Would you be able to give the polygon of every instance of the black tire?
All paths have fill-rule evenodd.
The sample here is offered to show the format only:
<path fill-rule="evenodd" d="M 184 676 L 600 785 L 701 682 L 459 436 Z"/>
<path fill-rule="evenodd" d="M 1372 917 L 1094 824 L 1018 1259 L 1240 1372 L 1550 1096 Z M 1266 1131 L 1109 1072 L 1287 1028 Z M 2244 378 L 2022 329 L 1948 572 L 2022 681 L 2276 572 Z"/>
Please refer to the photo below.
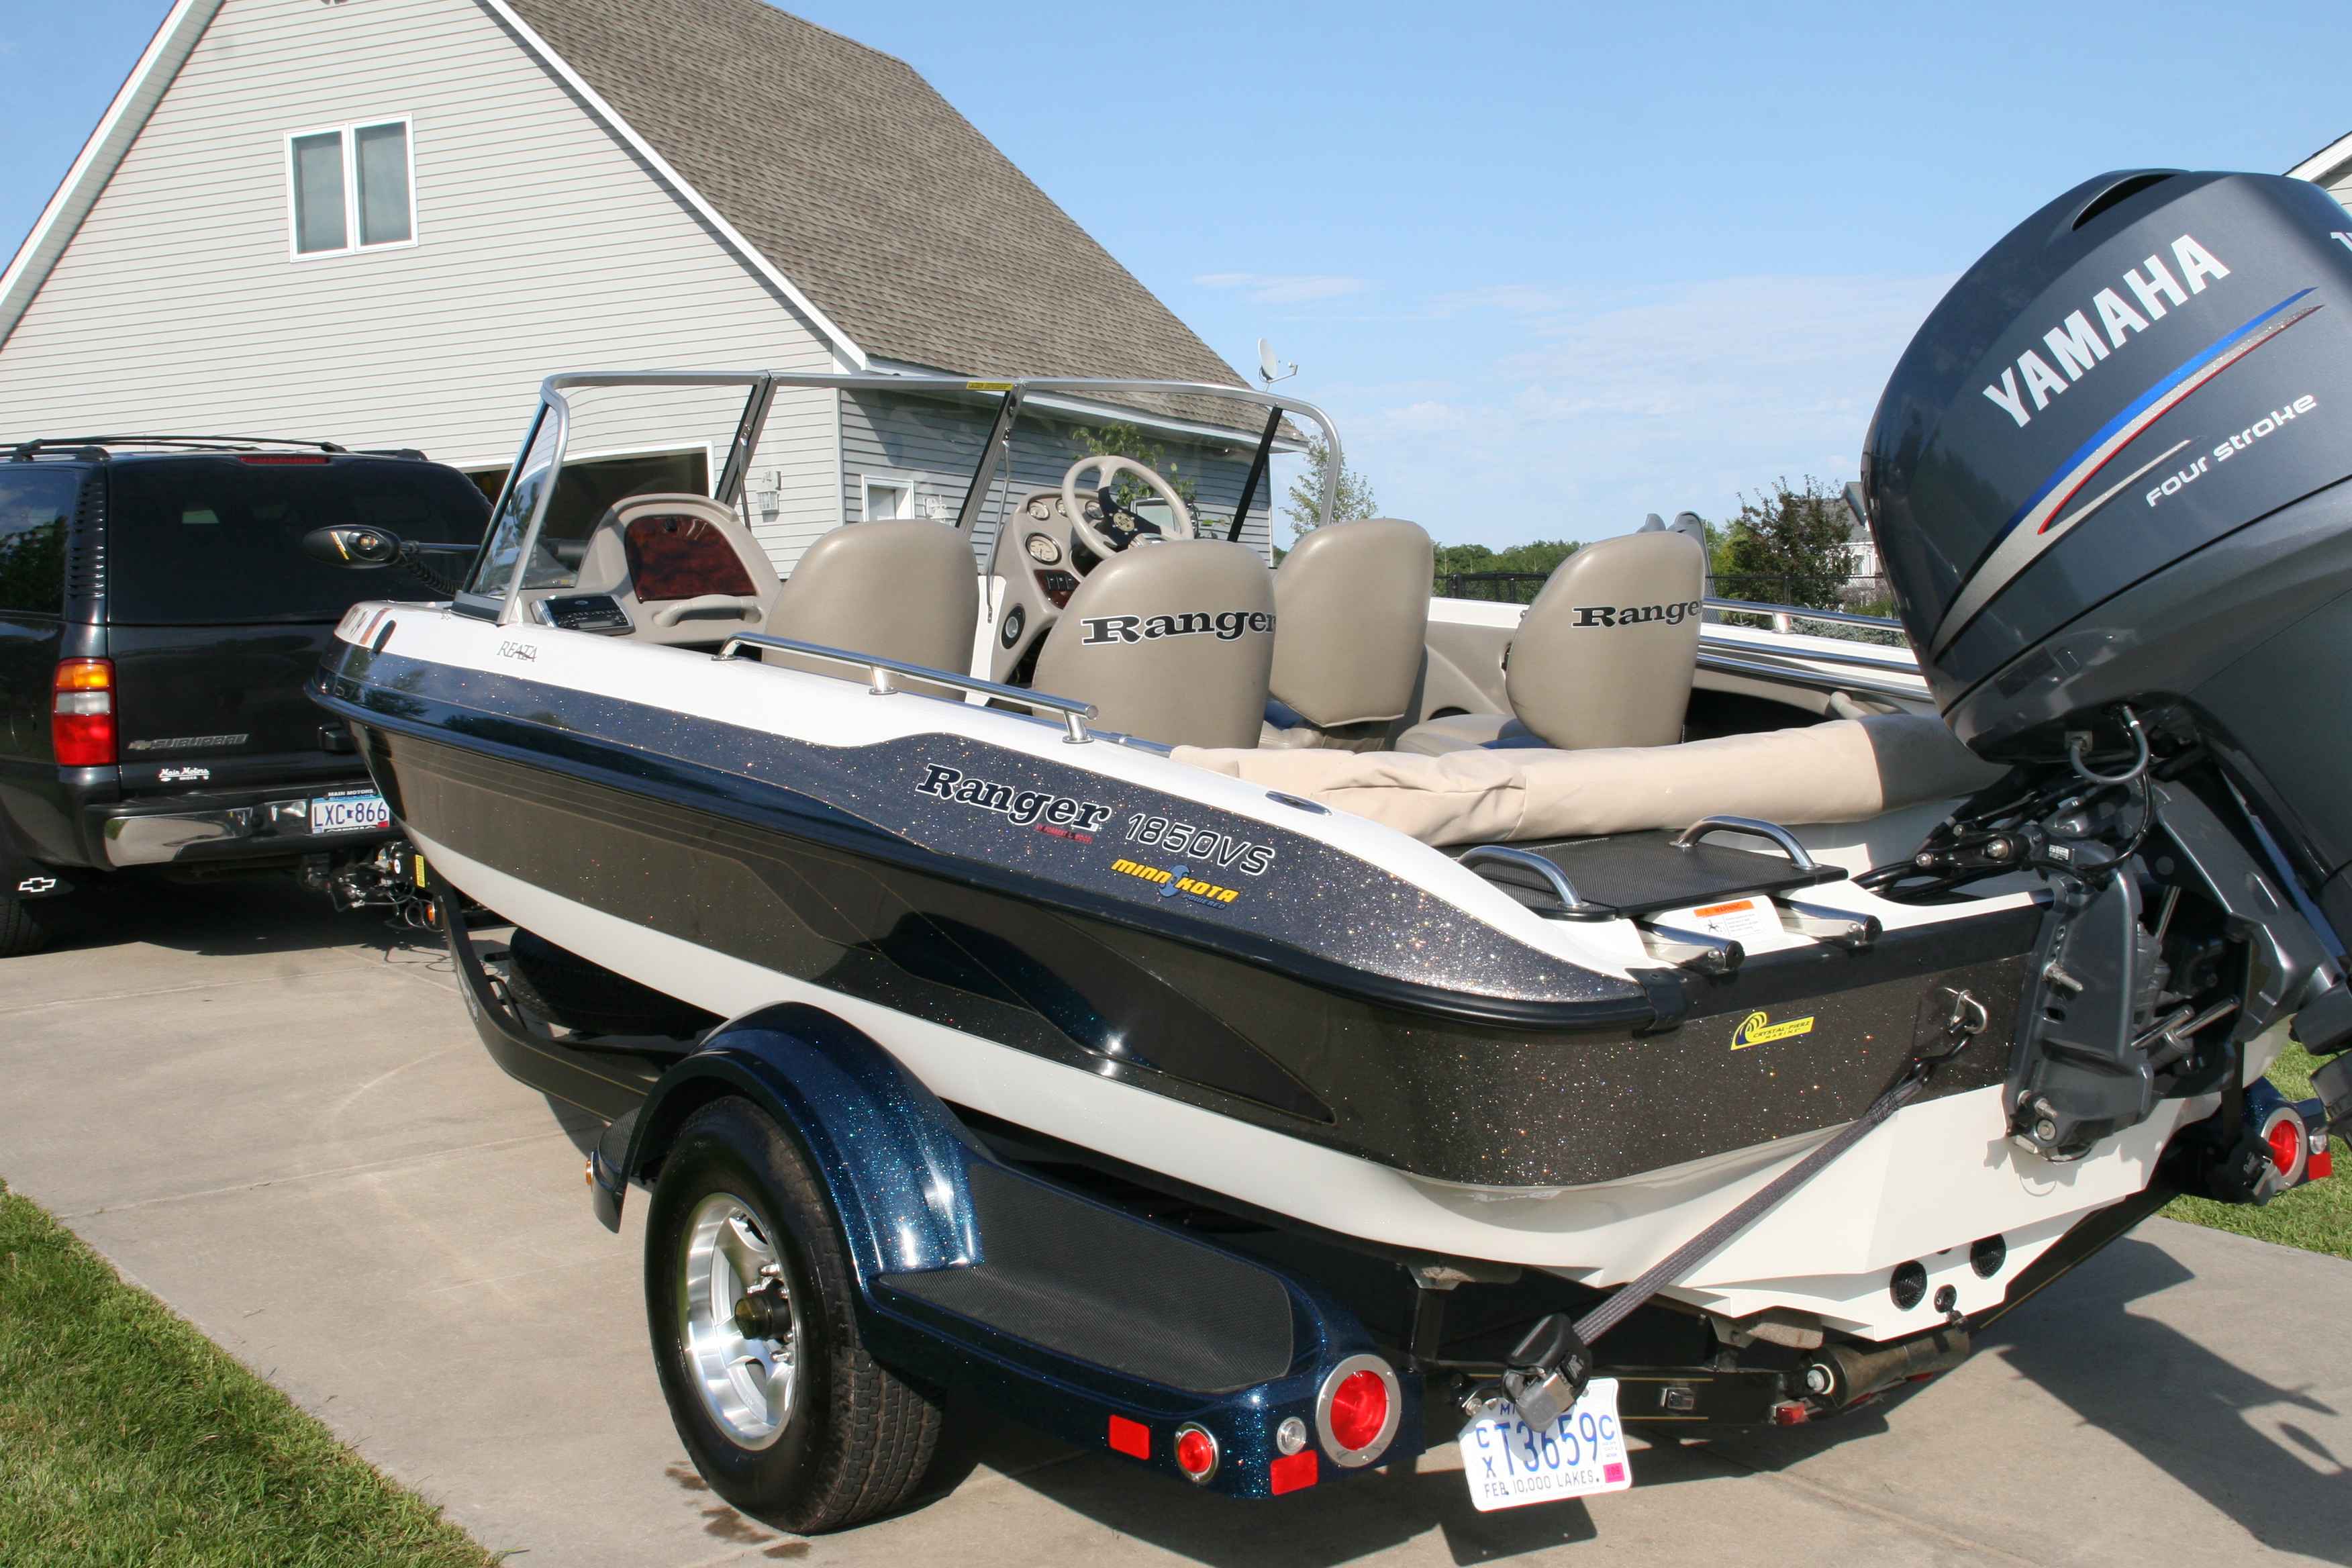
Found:
<path fill-rule="evenodd" d="M 600 1035 L 632 1035 L 692 1038 L 722 1021 L 710 1014 L 605 969 L 530 931 L 518 929 L 510 944 L 506 984 L 514 1001 L 547 1021 L 572 1029 Z"/>
<path fill-rule="evenodd" d="M 37 952 L 47 945 L 53 934 L 51 923 L 27 901 L 0 894 L 0 958 L 18 956 Z"/>
<path fill-rule="evenodd" d="M 858 1333 L 853 1279 L 838 1219 L 796 1142 L 746 1100 L 728 1097 L 704 1107 L 687 1121 L 663 1163 L 647 1211 L 646 1290 L 652 1351 L 674 1425 L 700 1474 L 729 1504 L 751 1516 L 802 1535 L 843 1529 L 896 1511 L 917 1499 L 939 1441 L 941 1414 L 932 1400 L 871 1360 Z M 687 1252 L 696 1212 L 705 1199 L 728 1194 L 747 1205 L 785 1272 L 798 1335 L 794 1394 L 781 1430 L 765 1447 L 748 1447 L 724 1426 L 707 1405 L 685 1344 Z"/>

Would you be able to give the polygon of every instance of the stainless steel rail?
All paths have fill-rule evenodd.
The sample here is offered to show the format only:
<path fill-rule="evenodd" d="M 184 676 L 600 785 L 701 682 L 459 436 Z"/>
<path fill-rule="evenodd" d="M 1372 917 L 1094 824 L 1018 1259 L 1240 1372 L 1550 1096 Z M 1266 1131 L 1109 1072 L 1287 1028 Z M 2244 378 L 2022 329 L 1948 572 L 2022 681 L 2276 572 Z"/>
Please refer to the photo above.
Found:
<path fill-rule="evenodd" d="M 1002 684 L 908 662 L 765 634 L 743 633 L 728 638 L 714 658 L 731 660 L 744 646 L 775 649 L 802 657 L 867 669 L 873 694 L 883 695 L 900 693 L 904 689 L 893 683 L 892 676 L 903 676 L 959 690 L 974 692 L 1037 710 L 1059 713 L 1066 729 L 1066 742 L 1087 743 L 1094 738 L 1086 726 L 1099 714 L 1094 704 Z"/>
<path fill-rule="evenodd" d="M 1790 664 L 1759 662 L 1727 657 L 1703 649 L 1696 659 L 1700 668 L 1724 673 L 1750 676 L 1780 684 L 1800 686 L 1817 690 L 1883 697 L 1916 703 L 1927 695 L 1923 686 L 1900 686 L 1874 680 L 1852 679 L 1827 671 L 1810 671 Z"/>
<path fill-rule="evenodd" d="M 1735 832 L 1768 839 L 1782 851 L 1799 872 L 1811 872 L 1819 868 L 1805 848 L 1785 827 L 1766 820 L 1729 815 L 1716 815 L 1702 818 L 1683 830 L 1672 842 L 1676 848 L 1690 848 L 1708 835 L 1719 831 Z"/>
<path fill-rule="evenodd" d="M 1567 911 L 1573 914 L 1590 910 L 1560 867 L 1547 858 L 1533 852 L 1507 846 L 1491 844 L 1474 847 L 1462 854 L 1456 862 L 1466 867 L 1481 861 L 1510 866 L 1533 872 L 1549 887 Z"/>
<path fill-rule="evenodd" d="M 1712 637 L 1702 631 L 1699 646 L 1704 649 L 1717 650 L 1736 655 L 1815 661 L 1883 669 L 1894 673 L 1917 674 L 1917 663 L 1909 658 L 1889 658 L 1843 650 L 1801 649 L 1782 650 L 1730 637 Z"/>
<path fill-rule="evenodd" d="M 1703 601 L 1707 608 L 1774 617 L 1810 620 L 1902 632 L 1902 623 L 1896 619 L 1792 605 L 1709 597 Z"/>

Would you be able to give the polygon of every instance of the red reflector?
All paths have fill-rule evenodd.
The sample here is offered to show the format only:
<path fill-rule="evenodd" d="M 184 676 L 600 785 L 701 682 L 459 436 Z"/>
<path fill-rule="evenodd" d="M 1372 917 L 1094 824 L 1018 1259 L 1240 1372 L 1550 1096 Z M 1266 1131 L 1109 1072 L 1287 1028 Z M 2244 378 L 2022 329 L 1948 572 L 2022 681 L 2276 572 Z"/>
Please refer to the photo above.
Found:
<path fill-rule="evenodd" d="M 1771 1406 L 1770 1416 L 1775 1426 L 1790 1426 L 1805 1424 L 1810 1420 L 1811 1412 L 1806 1405 L 1793 1401 L 1785 1401 Z"/>
<path fill-rule="evenodd" d="M 113 672 L 110 661 L 101 658 L 77 658 L 59 661 L 54 671 L 51 735 L 55 764 L 61 767 L 110 766 L 118 762 L 116 721 L 113 707 Z"/>
<path fill-rule="evenodd" d="M 1215 1470 L 1218 1456 L 1217 1446 L 1209 1433 L 1198 1426 L 1188 1426 L 1180 1430 L 1175 1442 L 1175 1457 L 1180 1468 L 1192 1480 L 1204 1480 Z"/>
<path fill-rule="evenodd" d="M 242 462 L 254 465 L 324 465 L 330 461 L 328 456 L 303 454 L 250 454 L 240 457 Z"/>
<path fill-rule="evenodd" d="M 1269 1467 L 1269 1490 L 1274 1495 L 1279 1495 L 1314 1486 L 1319 1479 L 1318 1457 L 1312 1447 L 1298 1453 L 1275 1459 Z"/>
<path fill-rule="evenodd" d="M 2312 1155 L 2306 1170 L 2306 1180 L 2325 1179 L 2332 1176 L 2333 1153 L 2330 1148 Z"/>
<path fill-rule="evenodd" d="M 2283 1176 L 2291 1176 L 2305 1150 L 2305 1136 L 2300 1121 L 2283 1114 L 2268 1130 L 2266 1140 L 2274 1169 Z"/>
<path fill-rule="evenodd" d="M 1377 1373 L 1368 1370 L 1356 1372 L 1343 1380 L 1333 1393 L 1329 1409 L 1329 1424 L 1332 1436 L 1340 1447 L 1350 1452 L 1365 1449 L 1378 1439 L 1389 1415 L 1389 1397 L 1386 1384 Z"/>
<path fill-rule="evenodd" d="M 1111 1449 L 1139 1459 L 1149 1459 L 1150 1451 L 1150 1429 L 1146 1425 L 1112 1414 L 1108 1418 L 1108 1444 Z"/>

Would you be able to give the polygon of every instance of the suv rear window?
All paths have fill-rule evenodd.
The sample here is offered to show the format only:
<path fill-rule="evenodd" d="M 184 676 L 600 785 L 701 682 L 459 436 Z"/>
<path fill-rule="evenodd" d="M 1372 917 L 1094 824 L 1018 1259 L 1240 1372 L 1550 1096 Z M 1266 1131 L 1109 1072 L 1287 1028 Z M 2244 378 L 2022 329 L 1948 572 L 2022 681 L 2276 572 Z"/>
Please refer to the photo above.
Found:
<path fill-rule="evenodd" d="M 83 474 L 81 468 L 41 468 L 27 465 L 12 465 L 0 471 L 0 611 L 57 616 L 62 607 L 66 521 L 74 510 Z"/>
<path fill-rule="evenodd" d="M 261 462 L 225 457 L 129 460 L 111 466 L 109 510 L 109 619 L 121 624 L 183 625 L 335 620 L 352 603 L 375 596 L 415 597 L 429 591 L 397 567 L 366 574 L 316 562 L 299 547 L 304 534 L 329 524 L 370 524 L 423 542 L 477 543 L 488 510 L 479 489 L 457 470 L 410 459 L 305 461 L 273 455 Z M 454 576 L 461 557 L 427 557 Z"/>

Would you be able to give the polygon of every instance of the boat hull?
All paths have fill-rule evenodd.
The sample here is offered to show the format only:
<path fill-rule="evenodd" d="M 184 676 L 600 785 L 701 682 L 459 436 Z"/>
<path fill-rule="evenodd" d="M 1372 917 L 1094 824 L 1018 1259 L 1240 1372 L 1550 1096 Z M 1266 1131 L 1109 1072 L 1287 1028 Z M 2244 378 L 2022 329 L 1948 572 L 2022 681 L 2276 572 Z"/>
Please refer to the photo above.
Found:
<path fill-rule="evenodd" d="M 1824 948 L 1752 963 L 1737 980 L 1690 992 L 1673 1018 L 1627 978 L 1573 965 L 1452 910 L 1413 905 L 1419 888 L 1313 841 L 1020 747 L 988 744 L 950 726 L 843 748 L 502 674 L 346 646 L 322 678 L 321 700 L 353 722 L 396 814 L 444 880 L 592 962 L 725 1016 L 783 1000 L 819 1005 L 877 1039 L 944 1100 L 1265 1212 L 1396 1248 L 1542 1266 L 1597 1285 L 1627 1279 L 1863 1109 L 1902 1068 L 1931 999 L 1964 987 L 1997 1011 L 1984 1045 L 1939 1074 L 1934 1089 L 1675 1290 L 1729 1316 L 1791 1306 L 1865 1338 L 1893 1338 L 1930 1325 L 1888 1299 L 1887 1269 L 1918 1259 L 1967 1312 L 1998 1306 L 2010 1280 L 2084 1216 L 2145 1188 L 2179 1113 L 2158 1115 L 2100 1161 L 2062 1172 L 2009 1146 L 1999 1100 L 2012 1005 L 2036 922 L 2030 909 L 1893 933 L 1866 957 Z M 1280 875 L 1242 889 L 1255 918 L 1120 888 L 1120 823 L 1174 811 L 1194 829 L 1264 838 Z M 1025 825 L 922 790 L 938 767 L 1112 809 L 1087 843 L 1032 831 L 1013 854 L 989 851 Z M 1969 1242 L 2004 1236 L 2010 1262 L 1992 1279 L 1969 1268 Z M 1744 1046 L 1751 1013 L 1808 1029 Z M 1436 984 L 1440 974 L 1475 976 L 1479 991 Z"/>

